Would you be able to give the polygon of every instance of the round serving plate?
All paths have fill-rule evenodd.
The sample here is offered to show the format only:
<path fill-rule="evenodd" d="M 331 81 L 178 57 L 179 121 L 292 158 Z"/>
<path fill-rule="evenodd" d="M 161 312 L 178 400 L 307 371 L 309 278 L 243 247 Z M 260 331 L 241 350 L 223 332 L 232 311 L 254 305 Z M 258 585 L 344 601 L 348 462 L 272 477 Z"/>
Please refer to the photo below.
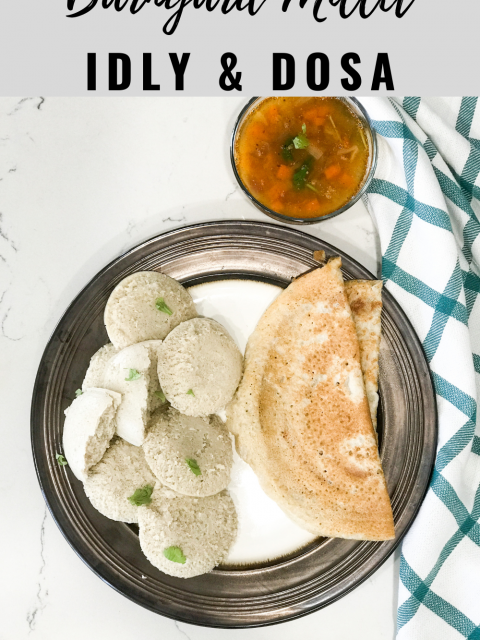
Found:
<path fill-rule="evenodd" d="M 154 237 L 109 264 L 81 292 L 66 311 L 44 351 L 37 375 L 32 402 L 31 431 L 33 454 L 40 485 L 53 518 L 74 550 L 99 577 L 125 596 L 152 611 L 189 623 L 225 628 L 261 626 L 289 620 L 317 610 L 342 597 L 370 576 L 391 554 L 411 525 L 428 487 L 436 450 L 436 404 L 429 371 L 420 343 L 404 313 L 389 292 L 384 290 L 380 360 L 380 396 L 379 429 L 380 453 L 394 512 L 396 539 L 383 543 L 321 538 L 289 556 L 251 567 L 222 566 L 208 574 L 186 580 L 170 577 L 155 569 L 142 554 L 134 528 L 107 519 L 96 511 L 85 496 L 83 488 L 67 468 L 58 466 L 54 455 L 61 449 L 64 409 L 73 401 L 94 351 L 108 341 L 103 322 L 103 309 L 113 288 L 130 273 L 143 270 L 160 270 L 188 286 L 225 279 L 257 280 L 286 288 L 293 278 L 318 265 L 312 253 L 319 250 L 342 257 L 344 278 L 372 279 L 373 275 L 349 256 L 321 240 L 286 227 L 247 221 L 224 221 L 186 227 Z"/>

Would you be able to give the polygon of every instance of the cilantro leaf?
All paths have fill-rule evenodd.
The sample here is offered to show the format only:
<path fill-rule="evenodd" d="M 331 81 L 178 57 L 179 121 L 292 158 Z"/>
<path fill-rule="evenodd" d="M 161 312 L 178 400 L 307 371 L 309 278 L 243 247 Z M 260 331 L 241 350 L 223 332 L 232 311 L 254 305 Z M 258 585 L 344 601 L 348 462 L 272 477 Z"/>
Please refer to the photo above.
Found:
<path fill-rule="evenodd" d="M 78 397 L 83 394 L 83 391 L 81 389 L 77 389 L 75 392 L 75 396 Z"/>
<path fill-rule="evenodd" d="M 157 398 L 161 400 L 162 404 L 166 402 L 166 397 L 161 389 L 156 391 L 155 390 L 154 394 Z"/>
<path fill-rule="evenodd" d="M 195 395 L 192 389 L 190 389 L 187 391 L 187 395 L 191 395 L 191 396 L 195 397 Z"/>
<path fill-rule="evenodd" d="M 182 551 L 180 547 L 176 546 L 171 546 L 163 550 L 164 556 L 169 560 L 176 563 L 185 564 L 186 558 Z"/>
<path fill-rule="evenodd" d="M 62 454 L 56 453 L 56 459 L 59 466 L 67 466 L 68 464 L 67 460 L 65 458 Z"/>
<path fill-rule="evenodd" d="M 196 460 L 189 458 L 185 458 L 185 461 L 189 467 L 192 472 L 197 476 L 202 475 L 201 470 Z"/>
<path fill-rule="evenodd" d="M 139 373 L 136 369 L 130 368 L 128 377 L 125 378 L 125 381 L 132 381 L 137 380 L 141 377 L 141 373 Z"/>
<path fill-rule="evenodd" d="M 158 297 L 156 301 L 155 305 L 157 309 L 158 310 L 171 316 L 173 313 L 172 311 L 167 305 L 164 301 L 164 297 Z"/>
<path fill-rule="evenodd" d="M 309 141 L 306 135 L 306 127 L 305 122 L 302 126 L 302 133 L 298 134 L 293 140 L 293 144 L 296 150 L 297 149 L 306 149 L 309 145 Z"/>
<path fill-rule="evenodd" d="M 151 496 L 154 488 L 150 485 L 145 485 L 144 487 L 136 490 L 132 496 L 128 497 L 129 502 L 133 505 L 138 506 L 146 505 L 151 503 Z"/>
<path fill-rule="evenodd" d="M 288 162 L 292 162 L 294 160 L 292 152 L 292 150 L 294 147 L 294 138 L 289 138 L 282 146 L 282 156 L 284 160 Z"/>
<path fill-rule="evenodd" d="M 313 161 L 314 160 L 312 156 L 309 156 L 298 170 L 294 173 L 292 178 L 294 187 L 296 190 L 300 190 L 306 186 L 307 182 L 308 175 L 312 167 Z"/>
<path fill-rule="evenodd" d="M 299 135 L 295 137 L 293 142 L 294 144 L 295 149 L 305 149 L 309 146 L 309 142 L 306 136 L 302 134 L 299 134 Z"/>

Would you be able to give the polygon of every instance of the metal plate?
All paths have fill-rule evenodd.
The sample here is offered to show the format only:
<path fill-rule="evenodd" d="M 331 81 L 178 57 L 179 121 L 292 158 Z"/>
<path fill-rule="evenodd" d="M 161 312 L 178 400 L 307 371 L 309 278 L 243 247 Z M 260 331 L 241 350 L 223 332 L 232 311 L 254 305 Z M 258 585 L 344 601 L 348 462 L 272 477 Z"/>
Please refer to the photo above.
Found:
<path fill-rule="evenodd" d="M 73 549 L 95 573 L 119 592 L 148 609 L 184 622 L 217 627 L 245 627 L 267 625 L 296 618 L 328 605 L 356 587 L 377 569 L 394 550 L 412 523 L 427 489 L 436 451 L 436 404 L 428 367 L 419 341 L 404 313 L 388 291 L 384 291 L 383 330 L 380 358 L 380 396 L 379 429 L 381 437 L 381 458 L 392 503 L 396 528 L 396 540 L 385 542 L 362 542 L 337 539 L 321 539 L 287 559 L 252 569 L 218 568 L 209 574 L 187 580 L 167 576 L 154 568 L 142 554 L 135 532 L 126 525 L 106 519 L 95 510 L 86 498 L 82 486 L 70 472 L 56 463 L 55 456 L 61 445 L 64 409 L 69 405 L 82 381 L 90 358 L 97 349 L 108 341 L 103 322 L 103 309 L 112 289 L 127 275 L 140 270 L 160 270 L 187 285 L 224 278 L 243 278 L 264 281 L 286 287 L 292 278 L 318 265 L 313 259 L 313 251 L 324 249 L 327 255 L 341 255 L 345 278 L 374 278 L 372 274 L 344 253 L 318 239 L 286 227 L 247 221 L 228 221 L 196 225 L 169 232 L 145 242 L 111 263 L 94 278 L 68 308 L 46 348 L 39 367 L 33 395 L 31 418 L 32 447 L 38 477 L 46 501 L 54 519 Z"/>

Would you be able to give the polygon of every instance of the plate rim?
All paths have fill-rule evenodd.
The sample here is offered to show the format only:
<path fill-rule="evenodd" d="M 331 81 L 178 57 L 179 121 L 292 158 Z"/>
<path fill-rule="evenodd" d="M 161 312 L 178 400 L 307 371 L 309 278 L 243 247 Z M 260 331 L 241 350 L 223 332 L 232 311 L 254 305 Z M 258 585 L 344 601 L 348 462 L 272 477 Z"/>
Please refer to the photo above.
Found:
<path fill-rule="evenodd" d="M 78 534 L 69 522 L 61 522 L 57 517 L 49 500 L 47 487 L 41 473 L 39 453 L 35 447 L 36 431 L 43 420 L 43 416 L 39 417 L 37 405 L 44 407 L 45 392 L 42 393 L 42 380 L 46 357 L 54 342 L 57 338 L 63 322 L 90 286 L 105 275 L 110 270 L 130 256 L 163 240 L 175 245 L 175 239 L 191 233 L 202 236 L 222 236 L 222 231 L 235 236 L 242 235 L 243 231 L 262 230 L 266 232 L 263 238 L 268 239 L 268 231 L 283 234 L 297 240 L 302 249 L 324 249 L 331 253 L 345 258 L 370 279 L 376 279 L 375 275 L 348 254 L 328 242 L 304 232 L 283 225 L 251 220 L 221 220 L 182 226 L 153 236 L 132 247 L 113 259 L 94 275 L 72 300 L 61 316 L 47 341 L 40 360 L 33 389 L 30 416 L 30 430 L 32 453 L 37 477 L 43 497 L 51 515 L 62 534 L 76 554 L 101 580 L 128 599 L 153 612 L 178 621 L 213 628 L 250 628 L 268 626 L 296 619 L 314 612 L 340 599 L 368 579 L 390 556 L 400 544 L 413 523 L 428 491 L 436 457 L 436 447 L 438 435 L 438 420 L 435 390 L 431 372 L 420 341 L 410 321 L 401 307 L 392 294 L 386 288 L 384 291 L 404 322 L 423 357 L 422 364 L 428 374 L 427 379 L 432 402 L 428 405 L 433 414 L 430 418 L 430 428 L 433 432 L 433 442 L 430 453 L 430 458 L 427 462 L 428 480 L 415 507 L 410 513 L 408 522 L 403 531 L 392 541 L 388 541 L 388 552 L 374 562 L 372 567 L 340 592 L 331 596 L 328 600 L 303 608 L 300 604 L 296 610 L 273 620 L 259 620 L 250 622 L 227 624 L 204 620 L 200 621 L 165 610 L 161 611 L 145 599 L 129 593 L 118 586 L 101 571 L 102 565 L 96 567 L 88 556 L 94 555 L 87 549 L 78 549 L 71 538 L 77 538 Z M 230 273 L 219 275 L 218 279 L 229 279 L 237 277 Z M 193 282 L 187 286 L 193 286 L 198 282 Z M 248 279 L 244 272 L 242 279 Z M 258 571 L 260 568 L 246 571 Z M 267 276 L 263 281 L 269 281 Z M 367 561 L 373 561 L 370 556 Z M 58 496 L 52 491 L 54 497 Z"/>

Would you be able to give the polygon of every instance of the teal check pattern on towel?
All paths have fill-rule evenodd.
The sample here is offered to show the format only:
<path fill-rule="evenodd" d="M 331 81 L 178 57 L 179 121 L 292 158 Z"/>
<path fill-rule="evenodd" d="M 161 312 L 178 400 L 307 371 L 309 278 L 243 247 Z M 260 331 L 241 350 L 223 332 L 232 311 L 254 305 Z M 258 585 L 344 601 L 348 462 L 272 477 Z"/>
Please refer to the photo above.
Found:
<path fill-rule="evenodd" d="M 475 98 L 406 98 L 402 99 L 366 98 L 362 100 L 378 133 L 379 161 L 375 175 L 364 201 L 378 227 L 382 253 L 382 275 L 385 285 L 403 307 L 420 339 L 430 366 L 437 397 L 439 437 L 434 471 L 424 503 L 402 546 L 398 611 L 398 638 L 423 640 L 480 639 L 480 426 L 477 409 L 480 393 L 480 107 Z"/>

